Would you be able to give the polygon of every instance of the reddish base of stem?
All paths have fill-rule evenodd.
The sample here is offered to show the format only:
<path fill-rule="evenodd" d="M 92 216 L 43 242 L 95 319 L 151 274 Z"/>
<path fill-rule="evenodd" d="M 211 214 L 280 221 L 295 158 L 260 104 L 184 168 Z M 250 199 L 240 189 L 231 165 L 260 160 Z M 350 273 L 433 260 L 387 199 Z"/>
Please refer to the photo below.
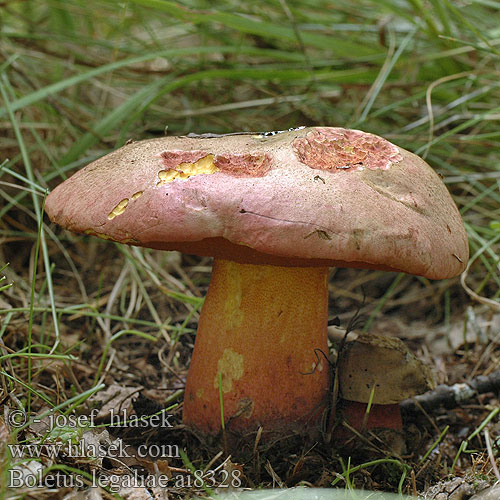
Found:
<path fill-rule="evenodd" d="M 359 431 L 363 431 L 363 422 L 364 424 L 364 429 L 383 428 L 397 430 L 402 430 L 403 425 L 399 405 L 395 404 L 389 405 L 385 405 L 373 404 L 370 409 L 369 413 L 367 416 L 367 404 L 343 400 L 337 410 L 342 413 L 343 419 L 353 428 Z"/>
<path fill-rule="evenodd" d="M 363 444 L 360 440 L 356 432 L 362 434 L 365 430 L 378 429 L 376 434 L 379 439 L 378 445 L 384 443 L 389 450 L 397 454 L 401 454 L 405 449 L 404 438 L 402 434 L 403 425 L 399 405 L 395 404 L 389 405 L 380 405 L 376 404 L 372 405 L 367 416 L 367 404 L 349 401 L 345 400 L 341 400 L 337 405 L 335 417 L 337 421 L 333 431 L 332 438 L 335 444 L 351 450 Z"/>

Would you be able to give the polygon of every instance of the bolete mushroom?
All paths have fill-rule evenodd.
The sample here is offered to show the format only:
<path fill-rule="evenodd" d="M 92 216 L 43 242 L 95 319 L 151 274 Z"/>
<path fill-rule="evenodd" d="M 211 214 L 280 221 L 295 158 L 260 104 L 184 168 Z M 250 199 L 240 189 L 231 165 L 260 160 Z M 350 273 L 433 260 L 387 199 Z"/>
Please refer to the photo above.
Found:
<path fill-rule="evenodd" d="M 403 427 L 399 403 L 404 400 L 431 390 L 436 386 L 432 370 L 412 353 L 399 338 L 365 334 L 352 341 L 346 343 L 339 356 L 337 363 L 338 383 L 341 398 L 332 418 L 338 418 L 334 436 L 338 441 L 348 442 L 350 438 L 355 438 L 349 430 L 362 431 L 376 428 L 394 431 L 396 435 L 391 437 L 391 444 L 398 445 L 392 451 L 403 451 L 404 443 L 401 432 Z M 347 423 L 348 429 L 344 428 Z"/>
<path fill-rule="evenodd" d="M 318 350 L 327 353 L 328 267 L 335 266 L 401 271 L 437 279 L 455 276 L 463 270 L 468 257 L 467 237 L 457 208 L 438 175 L 422 159 L 373 134 L 340 128 L 317 127 L 295 129 L 281 133 L 252 133 L 221 136 L 169 137 L 131 143 L 88 165 L 59 186 L 47 198 L 46 209 L 52 221 L 68 229 L 127 244 L 215 257 L 210 285 L 201 315 L 184 398 L 184 423 L 215 435 L 221 428 L 221 391 L 224 416 L 233 429 L 256 429 L 259 425 L 276 430 L 306 429 L 307 425 L 319 421 L 328 397 L 330 370 Z"/>

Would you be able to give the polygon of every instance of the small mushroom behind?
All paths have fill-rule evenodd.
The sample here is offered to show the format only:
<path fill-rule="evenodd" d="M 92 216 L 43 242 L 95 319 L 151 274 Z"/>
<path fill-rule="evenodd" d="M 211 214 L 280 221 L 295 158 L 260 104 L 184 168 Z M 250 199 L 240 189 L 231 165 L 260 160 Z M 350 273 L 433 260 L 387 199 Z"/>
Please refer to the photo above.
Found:
<path fill-rule="evenodd" d="M 433 374 L 430 368 L 415 356 L 400 339 L 374 335 L 361 335 L 356 340 L 348 342 L 340 354 L 337 364 L 340 400 L 335 409 L 336 415 L 332 415 L 337 421 L 333 436 L 335 441 L 339 441 L 352 448 L 357 438 L 351 429 L 360 432 L 371 429 L 387 429 L 386 436 L 390 435 L 390 447 L 392 452 L 401 453 L 404 449 L 404 439 L 401 431 L 403 427 L 399 402 L 432 389 L 436 386 Z"/>

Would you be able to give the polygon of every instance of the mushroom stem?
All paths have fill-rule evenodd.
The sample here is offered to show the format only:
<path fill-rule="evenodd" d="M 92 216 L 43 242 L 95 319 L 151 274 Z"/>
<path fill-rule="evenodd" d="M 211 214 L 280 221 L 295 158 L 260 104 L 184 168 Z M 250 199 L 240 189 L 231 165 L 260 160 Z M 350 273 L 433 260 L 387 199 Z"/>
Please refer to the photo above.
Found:
<path fill-rule="evenodd" d="M 365 430 L 377 428 L 391 429 L 400 431 L 403 427 L 401 413 L 400 409 L 398 404 L 373 404 L 368 414 L 367 413 L 368 404 L 344 400 L 340 403 L 340 409 L 342 413 L 343 420 L 347 422 L 354 429 L 361 432 Z M 337 437 L 343 437 L 345 431 L 339 425 Z"/>
<path fill-rule="evenodd" d="M 404 453 L 406 448 L 403 430 L 403 424 L 399 404 L 372 404 L 367 414 L 368 404 L 345 400 L 341 400 L 338 404 L 339 420 L 333 432 L 334 446 L 343 448 L 345 452 L 351 453 L 364 449 L 367 441 L 359 438 L 359 433 L 363 434 L 378 447 L 382 446 L 393 454 L 400 455 Z"/>
<path fill-rule="evenodd" d="M 219 394 L 221 388 L 225 423 L 232 429 L 245 430 L 255 429 L 262 425 L 265 430 L 292 430 L 298 427 L 303 433 L 305 424 L 313 424 L 318 422 L 325 407 L 329 386 L 329 371 L 327 362 L 320 350 L 327 356 L 328 267 L 307 268 L 246 264 L 215 258 L 211 281 L 200 318 L 194 350 L 186 385 L 184 405 L 184 422 L 206 433 L 215 434 L 221 430 L 221 404 Z"/>

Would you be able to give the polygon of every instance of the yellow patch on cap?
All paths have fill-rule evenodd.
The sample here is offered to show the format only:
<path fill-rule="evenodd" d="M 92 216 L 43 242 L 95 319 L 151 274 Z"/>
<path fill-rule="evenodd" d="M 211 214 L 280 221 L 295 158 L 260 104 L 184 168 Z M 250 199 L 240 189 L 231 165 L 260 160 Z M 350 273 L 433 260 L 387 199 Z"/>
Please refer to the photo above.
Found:
<path fill-rule="evenodd" d="M 111 220 L 115 218 L 117 216 L 123 214 L 128 205 L 130 199 L 126 198 L 125 198 L 118 203 L 108 215 L 108 219 Z"/>
<path fill-rule="evenodd" d="M 214 163 L 214 155 L 210 154 L 192 163 L 186 162 L 181 163 L 174 168 L 167 170 L 163 170 L 158 173 L 159 181 L 156 186 L 160 186 L 176 180 L 186 180 L 193 176 L 203 174 L 212 174 L 220 170 Z"/>

